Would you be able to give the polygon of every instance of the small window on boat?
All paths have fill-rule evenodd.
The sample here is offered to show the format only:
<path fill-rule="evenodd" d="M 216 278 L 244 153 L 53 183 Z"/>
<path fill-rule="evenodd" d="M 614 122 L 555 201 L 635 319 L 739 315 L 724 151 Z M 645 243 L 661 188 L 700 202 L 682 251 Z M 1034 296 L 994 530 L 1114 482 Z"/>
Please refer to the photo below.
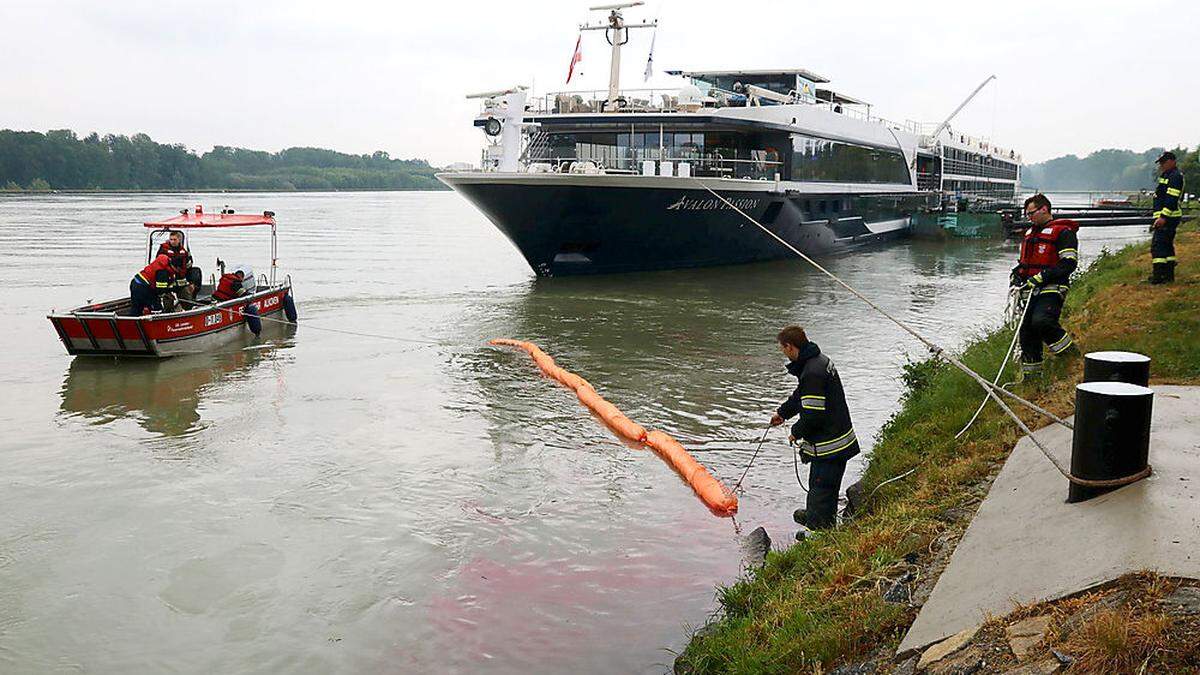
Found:
<path fill-rule="evenodd" d="M 819 200 L 819 209 L 821 213 L 826 213 L 827 211 L 827 203 L 825 200 L 821 200 L 820 202 Z"/>
<path fill-rule="evenodd" d="M 832 201 L 832 213 L 839 213 L 841 200 L 836 200 L 836 199 Z"/>

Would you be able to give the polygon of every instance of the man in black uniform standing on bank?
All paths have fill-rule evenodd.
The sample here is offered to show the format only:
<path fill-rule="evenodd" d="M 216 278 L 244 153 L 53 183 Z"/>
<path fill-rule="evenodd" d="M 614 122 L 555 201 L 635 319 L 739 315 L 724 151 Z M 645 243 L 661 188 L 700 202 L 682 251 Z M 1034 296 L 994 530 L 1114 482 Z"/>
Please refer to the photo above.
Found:
<path fill-rule="evenodd" d="M 1182 218 L 1182 210 L 1180 206 L 1184 185 L 1184 176 L 1177 167 L 1176 154 L 1166 150 L 1156 161 L 1161 172 L 1157 182 L 1153 204 L 1153 218 L 1151 247 L 1152 265 L 1152 273 L 1148 281 L 1152 284 L 1172 283 L 1175 279 L 1176 257 L 1174 243 L 1176 232 Z"/>
<path fill-rule="evenodd" d="M 798 378 L 798 386 L 772 417 L 770 424 L 775 427 L 794 416 L 799 416 L 791 428 L 790 442 L 800 442 L 800 454 L 803 461 L 812 465 L 805 509 L 798 509 L 794 515 L 796 522 L 812 530 L 835 527 L 838 498 L 847 461 L 860 452 L 839 374 L 829 357 L 823 354 L 816 344 L 809 341 L 803 328 L 789 325 L 776 336 L 780 347 L 789 360 L 786 371 Z"/>

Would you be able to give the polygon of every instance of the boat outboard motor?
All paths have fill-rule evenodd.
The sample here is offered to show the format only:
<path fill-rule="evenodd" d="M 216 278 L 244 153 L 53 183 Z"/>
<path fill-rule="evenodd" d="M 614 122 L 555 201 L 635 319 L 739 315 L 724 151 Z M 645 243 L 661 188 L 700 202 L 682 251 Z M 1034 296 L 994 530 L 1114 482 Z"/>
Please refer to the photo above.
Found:
<path fill-rule="evenodd" d="M 244 276 L 241 284 L 242 290 L 244 295 L 249 295 L 256 292 L 256 282 L 253 270 L 249 265 L 233 265 L 232 272 L 241 272 Z"/>

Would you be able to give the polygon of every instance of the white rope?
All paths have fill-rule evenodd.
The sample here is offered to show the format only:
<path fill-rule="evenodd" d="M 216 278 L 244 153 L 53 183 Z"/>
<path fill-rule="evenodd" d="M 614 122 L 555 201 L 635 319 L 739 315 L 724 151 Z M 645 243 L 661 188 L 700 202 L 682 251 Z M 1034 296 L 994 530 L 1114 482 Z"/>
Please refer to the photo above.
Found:
<path fill-rule="evenodd" d="M 348 335 L 418 344 L 422 346 L 434 346 L 440 343 L 431 341 L 387 335 L 362 332 L 318 326 L 305 322 L 306 330 L 313 330 Z M 219 309 L 244 316 L 256 316 L 261 320 L 287 325 L 296 326 L 296 322 L 258 315 L 249 314 L 231 307 L 224 307 Z M 184 302 L 196 307 L 211 307 L 210 305 L 180 298 L 180 302 Z M 215 305 L 211 308 L 218 309 Z"/>
<path fill-rule="evenodd" d="M 948 352 L 888 313 L 858 291 L 747 214 L 741 209 L 697 179 L 691 178 L 698 185 L 807 262 L 926 346 L 934 356 L 941 357 L 970 377 L 984 389 L 990 399 L 996 402 L 1062 475 L 1075 484 L 1091 487 L 1116 487 L 1134 482 L 1148 475 L 1149 467 L 1134 475 L 1111 480 L 1095 480 L 1078 478 L 1070 473 L 1033 434 L 1032 430 L 1024 422 L 997 394 L 1002 394 L 1016 400 L 1027 407 L 1048 417 L 1060 425 L 1073 429 L 1072 425 L 1033 403 L 989 382 Z"/>
<path fill-rule="evenodd" d="M 1014 352 L 1024 322 L 1032 302 L 1025 302 L 1017 322 L 1012 340 L 1002 359 L 998 370 L 992 384 L 997 386 Z M 955 435 L 955 439 L 959 439 L 975 422 L 985 407 L 989 398 L 985 396 L 975 412 L 966 425 Z M 1017 304 L 1022 304 L 1020 291 L 1016 292 Z M 1015 313 L 1009 309 L 1007 313 Z M 1010 296 L 1010 306 L 1013 301 Z"/>

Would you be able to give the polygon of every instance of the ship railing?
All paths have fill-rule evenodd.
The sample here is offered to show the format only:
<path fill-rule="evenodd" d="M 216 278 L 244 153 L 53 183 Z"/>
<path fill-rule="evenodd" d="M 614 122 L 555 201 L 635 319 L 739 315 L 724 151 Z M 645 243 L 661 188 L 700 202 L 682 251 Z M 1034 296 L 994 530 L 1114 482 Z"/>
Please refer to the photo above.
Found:
<path fill-rule="evenodd" d="M 591 113 L 610 112 L 675 112 L 678 108 L 679 86 L 670 88 L 635 88 L 619 90 L 617 108 L 613 110 L 606 109 L 608 90 L 584 90 L 552 92 L 530 99 L 530 112 L 541 114 Z"/>
<path fill-rule="evenodd" d="M 661 157 L 647 155 L 632 159 L 616 159 L 609 157 L 587 157 L 571 156 L 530 158 L 526 170 L 532 173 L 595 173 L 625 175 L 651 175 L 645 172 L 652 168 L 655 175 L 681 175 L 680 164 L 687 165 L 690 175 L 696 177 L 717 177 L 758 180 L 774 180 L 782 171 L 783 163 L 779 161 L 747 159 L 732 159 L 717 157 L 675 156 Z M 644 164 L 652 161 L 652 165 Z"/>
<path fill-rule="evenodd" d="M 955 159 L 943 158 L 943 173 L 996 178 L 1015 181 L 1017 177 L 1017 170 L 995 165 L 976 162 L 971 162 Z"/>

